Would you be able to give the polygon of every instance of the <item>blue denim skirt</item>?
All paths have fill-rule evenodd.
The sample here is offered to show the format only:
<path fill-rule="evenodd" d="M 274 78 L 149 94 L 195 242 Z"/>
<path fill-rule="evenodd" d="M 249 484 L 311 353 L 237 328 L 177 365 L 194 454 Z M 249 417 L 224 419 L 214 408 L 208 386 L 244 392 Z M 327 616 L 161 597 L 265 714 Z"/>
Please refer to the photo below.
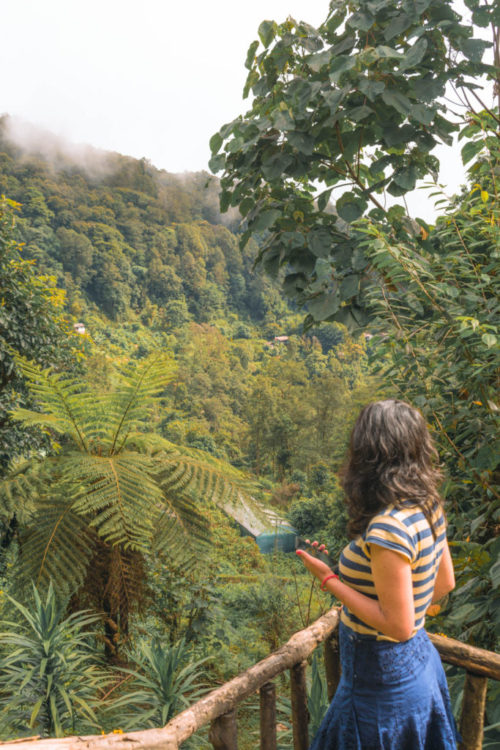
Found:
<path fill-rule="evenodd" d="M 400 643 L 377 640 L 370 636 L 360 635 L 341 623 L 339 629 L 342 674 L 336 693 L 309 750 L 456 750 L 459 739 L 451 709 L 447 683 L 439 655 L 422 628 L 408 641 Z"/>

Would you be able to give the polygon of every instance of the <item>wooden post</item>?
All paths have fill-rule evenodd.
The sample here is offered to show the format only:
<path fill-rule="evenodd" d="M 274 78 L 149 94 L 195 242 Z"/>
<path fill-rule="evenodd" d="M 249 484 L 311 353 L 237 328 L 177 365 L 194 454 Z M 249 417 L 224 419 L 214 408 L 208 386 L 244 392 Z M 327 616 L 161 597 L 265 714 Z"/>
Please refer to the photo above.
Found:
<path fill-rule="evenodd" d="M 209 740 L 215 750 L 237 750 L 237 731 L 236 708 L 216 718 L 211 724 L 209 735 Z"/>
<path fill-rule="evenodd" d="M 334 695 L 340 680 L 341 672 L 339 647 L 338 634 L 338 630 L 336 630 L 333 635 L 324 641 L 324 657 L 328 698 L 330 702 Z"/>
<path fill-rule="evenodd" d="M 462 736 L 462 742 L 459 746 L 459 750 L 481 750 L 483 741 L 483 737 L 485 706 L 487 689 L 487 678 L 467 671 L 465 681 L 460 723 L 460 732 Z"/>
<path fill-rule="evenodd" d="M 276 710 L 276 690 L 275 685 L 271 682 L 266 682 L 260 689 L 260 750 L 277 750 Z"/>
<path fill-rule="evenodd" d="M 306 674 L 307 661 L 301 661 L 292 667 L 290 671 L 291 679 L 291 696 L 292 710 L 293 732 L 293 742 L 294 750 L 308 750 L 309 744 L 308 730 L 309 716 L 307 701 Z"/>

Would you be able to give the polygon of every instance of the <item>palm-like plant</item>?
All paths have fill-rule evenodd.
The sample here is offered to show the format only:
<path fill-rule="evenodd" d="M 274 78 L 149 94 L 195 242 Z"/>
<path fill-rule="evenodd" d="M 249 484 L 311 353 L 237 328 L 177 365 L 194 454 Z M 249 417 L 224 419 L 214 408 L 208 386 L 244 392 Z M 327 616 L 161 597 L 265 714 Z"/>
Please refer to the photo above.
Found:
<path fill-rule="evenodd" d="M 134 667 L 122 670 L 133 679 L 127 684 L 127 691 L 111 703 L 111 713 L 120 715 L 120 728 L 127 730 L 143 729 L 163 726 L 180 710 L 198 699 L 206 689 L 200 681 L 202 674 L 200 668 L 205 659 L 189 663 L 186 643 L 182 640 L 174 645 L 164 646 L 156 640 L 151 644 L 144 642 L 140 644 L 136 653 L 130 656 L 130 662 Z"/>
<path fill-rule="evenodd" d="M 39 458 L 22 468 L 23 483 L 18 468 L 14 479 L 16 492 L 35 501 L 35 510 L 21 541 L 20 579 L 45 586 L 51 579 L 59 592 L 73 596 L 79 606 L 91 607 L 104 613 L 108 656 L 115 651 L 119 636 L 127 633 L 130 612 L 144 592 L 144 557 L 146 553 L 166 553 L 178 561 L 189 559 L 196 547 L 207 543 L 208 531 L 200 501 L 213 501 L 223 504 L 238 497 L 242 489 L 242 476 L 229 465 L 199 451 L 181 449 L 159 436 L 148 431 L 148 419 L 159 406 L 159 396 L 175 373 L 174 363 L 167 355 L 159 354 L 134 365 L 127 365 L 117 372 L 118 385 L 107 393 L 91 393 L 78 382 L 40 367 L 20 357 L 17 361 L 41 411 L 19 409 L 12 415 L 26 424 L 36 424 L 61 438 L 58 455 L 45 458 L 41 472 Z M 3 484 L 3 495 L 12 495 L 12 482 L 7 478 Z"/>
<path fill-rule="evenodd" d="M 25 735 L 36 730 L 44 736 L 62 736 L 65 732 L 86 731 L 99 727 L 95 711 L 99 698 L 99 690 L 106 686 L 104 671 L 98 667 L 89 642 L 89 625 L 96 622 L 97 616 L 78 611 L 65 619 L 56 599 L 53 589 L 50 585 L 44 602 L 34 588 L 32 605 L 28 608 L 10 597 L 10 602 L 20 615 L 20 621 L 1 623 L 6 630 L 0 633 L 0 647 L 6 652 L 0 659 L 0 733 L 3 740 L 13 735 Z"/>

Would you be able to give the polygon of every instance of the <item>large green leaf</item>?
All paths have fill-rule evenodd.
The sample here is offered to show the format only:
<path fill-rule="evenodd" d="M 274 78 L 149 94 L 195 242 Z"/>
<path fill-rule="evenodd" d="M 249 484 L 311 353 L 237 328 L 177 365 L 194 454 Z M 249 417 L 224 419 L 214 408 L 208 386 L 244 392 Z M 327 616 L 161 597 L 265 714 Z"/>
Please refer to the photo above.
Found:
<path fill-rule="evenodd" d="M 350 16 L 347 23 L 350 27 L 364 31 L 368 31 L 373 25 L 375 21 L 374 16 L 367 11 L 357 11 Z"/>
<path fill-rule="evenodd" d="M 480 62 L 486 49 L 491 46 L 491 42 L 479 39 L 467 39 L 462 41 L 461 46 L 461 50 L 467 58 L 475 62 Z"/>
<path fill-rule="evenodd" d="M 355 194 L 351 192 L 345 192 L 336 203 L 336 209 L 340 217 L 345 221 L 349 223 L 356 220 L 363 214 L 366 209 L 367 205 L 366 201 Z"/>
<path fill-rule="evenodd" d="M 326 92 L 322 94 L 324 99 L 326 103 L 330 109 L 331 114 L 335 114 L 337 110 L 339 105 L 347 93 L 342 89 L 338 90 L 334 89 Z"/>
<path fill-rule="evenodd" d="M 398 69 L 402 72 L 418 66 L 422 60 L 427 50 L 428 43 L 425 37 L 421 37 L 410 49 L 407 53 L 406 52 Z"/>
<path fill-rule="evenodd" d="M 472 159 L 482 150 L 483 146 L 482 141 L 468 141 L 463 145 L 461 152 L 462 157 L 462 161 L 465 166 L 468 162 Z"/>
<path fill-rule="evenodd" d="M 330 79 L 334 82 L 338 82 L 342 74 L 347 71 L 352 69 L 355 65 L 356 61 L 354 57 L 349 55 L 334 57 L 330 66 Z"/>
<path fill-rule="evenodd" d="M 336 313 L 339 308 L 340 302 L 337 292 L 333 293 L 319 295 L 315 298 L 308 301 L 307 306 L 308 311 L 314 318 L 314 320 L 319 321 L 327 320 Z"/>
<path fill-rule="evenodd" d="M 252 67 L 255 57 L 255 53 L 259 45 L 259 41 L 253 41 L 249 46 L 245 63 L 245 67 L 250 70 Z"/>
<path fill-rule="evenodd" d="M 276 209 L 269 209 L 260 213 L 257 217 L 252 223 L 251 227 L 253 232 L 254 231 L 260 232 L 270 228 L 280 217 L 282 214 L 280 210 Z"/>
<path fill-rule="evenodd" d="M 271 181 L 281 177 L 284 171 L 289 167 L 293 160 L 292 155 L 288 153 L 279 151 L 264 160 L 262 164 L 262 171 L 266 178 Z"/>
<path fill-rule="evenodd" d="M 275 36 L 277 29 L 277 25 L 275 21 L 271 21 L 265 20 L 260 25 L 258 31 L 259 37 L 264 47 L 268 47 L 271 43 Z"/>
<path fill-rule="evenodd" d="M 410 166 L 397 170 L 394 175 L 394 180 L 396 184 L 402 188 L 407 191 L 413 190 L 415 187 L 416 181 L 418 177 L 418 174 L 415 166 L 411 165 Z"/>
<path fill-rule="evenodd" d="M 328 258 L 331 252 L 333 243 L 332 236 L 328 229 L 319 227 L 319 228 L 312 230 L 307 237 L 307 242 L 308 246 L 315 256 L 322 258 Z"/>
<path fill-rule="evenodd" d="M 374 80 L 365 78 L 361 78 L 358 82 L 358 88 L 372 101 L 385 90 L 385 82 L 383 81 Z"/>
<path fill-rule="evenodd" d="M 428 107 L 422 104 L 413 104 L 411 107 L 411 116 L 419 122 L 426 126 L 429 126 L 434 118 L 436 112 L 436 108 L 432 107 Z"/>
<path fill-rule="evenodd" d="M 410 101 L 404 94 L 397 90 L 393 89 L 385 89 L 381 96 L 385 103 L 395 109 L 401 114 L 406 116 L 410 114 L 412 106 Z"/>
<path fill-rule="evenodd" d="M 290 131 L 287 136 L 289 143 L 303 153 L 309 155 L 313 153 L 314 145 L 314 137 L 307 133 L 306 132 Z"/>
<path fill-rule="evenodd" d="M 340 299 L 343 301 L 348 301 L 353 297 L 357 295 L 359 288 L 359 276 L 355 274 L 352 274 L 345 277 L 342 281 L 340 287 Z"/>
<path fill-rule="evenodd" d="M 399 11 L 387 26 L 384 32 L 384 37 L 386 41 L 389 41 L 395 37 L 399 35 L 408 28 L 411 24 L 411 19 L 405 12 Z"/>

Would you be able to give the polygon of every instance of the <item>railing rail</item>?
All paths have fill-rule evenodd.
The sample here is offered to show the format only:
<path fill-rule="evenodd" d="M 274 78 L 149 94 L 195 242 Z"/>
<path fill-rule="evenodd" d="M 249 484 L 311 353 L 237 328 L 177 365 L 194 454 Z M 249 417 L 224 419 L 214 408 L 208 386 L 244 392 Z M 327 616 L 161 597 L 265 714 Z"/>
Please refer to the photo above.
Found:
<path fill-rule="evenodd" d="M 276 750 L 276 692 L 272 680 L 288 669 L 291 674 L 291 689 L 294 750 L 307 750 L 309 744 L 307 699 L 305 676 L 307 659 L 320 643 L 324 644 L 325 665 L 329 698 L 333 696 L 340 677 L 340 666 L 336 635 L 340 611 L 334 608 L 307 628 L 294 634 L 286 644 L 244 672 L 210 693 L 175 717 L 163 728 L 129 733 L 56 739 L 27 739 L 1 743 L 16 750 L 177 750 L 183 742 L 200 729 L 210 723 L 209 738 L 215 750 L 237 750 L 237 705 L 256 691 L 260 692 L 260 723 L 261 731 L 260 750 Z M 482 744 L 487 678 L 500 680 L 500 655 L 480 649 L 431 633 L 430 637 L 439 652 L 443 661 L 464 667 L 466 674 L 460 729 L 464 740 L 459 750 L 480 750 Z"/>

